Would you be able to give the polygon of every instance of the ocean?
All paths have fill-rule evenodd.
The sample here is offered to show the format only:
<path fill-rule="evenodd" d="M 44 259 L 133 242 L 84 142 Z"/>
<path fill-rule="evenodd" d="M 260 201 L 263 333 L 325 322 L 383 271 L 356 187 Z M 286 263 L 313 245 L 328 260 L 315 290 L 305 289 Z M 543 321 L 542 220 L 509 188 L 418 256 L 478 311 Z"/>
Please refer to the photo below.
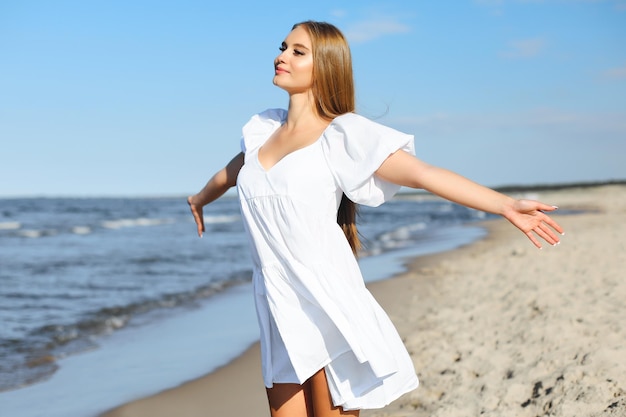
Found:
<path fill-rule="evenodd" d="M 72 358 L 84 357 L 98 351 L 115 352 L 123 357 L 131 349 L 120 349 L 121 343 L 154 328 L 156 341 L 165 345 L 176 330 L 166 330 L 171 317 L 182 314 L 214 314 L 230 325 L 214 330 L 207 324 L 206 333 L 229 332 L 231 320 L 243 310 L 249 315 L 252 299 L 249 293 L 251 262 L 236 197 L 226 196 L 205 208 L 206 234 L 199 240 L 184 197 L 151 198 L 0 198 L 0 410 L 12 403 L 13 394 L 41 384 L 59 384 L 54 378 Z M 469 223 L 487 218 L 484 213 L 419 194 L 403 194 L 378 208 L 360 207 L 359 227 L 365 247 L 359 258 L 367 280 L 386 278 L 402 270 L 402 258 L 446 250 L 482 237 L 480 229 L 464 227 Z M 244 338 L 238 336 L 227 342 L 194 352 L 198 357 L 183 358 L 189 363 L 194 362 L 194 372 L 203 374 L 227 362 L 253 342 L 256 322 L 246 319 L 251 325 Z M 173 385 L 171 368 L 160 375 L 143 376 L 152 381 L 160 378 L 165 387 Z M 179 378 L 184 381 L 199 375 L 186 374 L 182 363 Z M 10 409 L 11 416 L 39 415 Z M 205 316 L 193 324 L 201 330 L 207 320 Z M 118 405 L 113 395 L 108 406 Z M 143 384 L 139 378 L 132 386 Z"/>

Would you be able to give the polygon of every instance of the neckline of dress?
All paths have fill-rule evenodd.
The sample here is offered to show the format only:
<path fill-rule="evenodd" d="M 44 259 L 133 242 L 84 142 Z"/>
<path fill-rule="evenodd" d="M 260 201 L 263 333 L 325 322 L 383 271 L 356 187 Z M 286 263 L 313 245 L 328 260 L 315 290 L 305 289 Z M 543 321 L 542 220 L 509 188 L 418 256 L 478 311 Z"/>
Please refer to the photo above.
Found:
<path fill-rule="evenodd" d="M 270 167 L 266 168 L 261 162 L 259 158 L 259 152 L 265 142 L 257 148 L 256 152 L 255 159 L 258 165 L 266 174 L 270 172 L 278 165 L 284 160 L 293 154 L 297 153 L 313 146 L 320 142 L 320 141 L 333 123 L 334 123 L 337 118 L 335 118 L 327 125 L 317 139 L 309 144 L 306 145 L 287 153 L 283 156 Z M 267 137 L 266 141 L 281 127 L 283 126 L 286 121 L 286 114 L 285 117 L 281 119 L 277 127 L 270 132 Z"/>

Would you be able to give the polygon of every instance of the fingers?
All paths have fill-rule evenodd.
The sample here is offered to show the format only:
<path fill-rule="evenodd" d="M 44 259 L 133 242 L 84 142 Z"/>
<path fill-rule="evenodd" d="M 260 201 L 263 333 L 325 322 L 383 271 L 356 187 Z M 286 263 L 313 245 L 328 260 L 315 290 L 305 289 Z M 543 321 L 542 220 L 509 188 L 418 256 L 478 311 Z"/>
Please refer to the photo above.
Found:
<path fill-rule="evenodd" d="M 562 235 L 564 234 L 564 231 L 562 227 L 554 220 L 550 217 L 549 216 L 545 216 L 544 222 L 552 228 Z"/>
<path fill-rule="evenodd" d="M 197 209 L 197 207 L 192 205 L 190 208 L 195 222 L 197 226 L 198 237 L 199 236 L 200 238 L 205 230 L 205 229 L 202 212 Z"/>
<path fill-rule="evenodd" d="M 538 206 L 537 209 L 544 212 L 552 212 L 558 210 L 558 206 L 553 205 L 549 205 L 542 203 L 538 202 Z"/>
<path fill-rule="evenodd" d="M 554 246 L 559 243 L 560 243 L 560 239 L 555 232 L 555 231 L 562 235 L 564 234 L 563 228 L 553 219 L 549 215 L 542 214 L 541 218 L 536 227 L 534 231 L 543 239 L 547 242 Z M 552 212 L 558 208 L 555 206 L 549 206 Z M 541 211 L 549 211 L 542 209 Z"/>
<path fill-rule="evenodd" d="M 202 219 L 195 210 L 192 210 L 192 215 L 193 213 L 194 220 L 197 226 L 197 233 L 200 238 L 204 237 L 203 236 L 204 228 L 203 220 Z"/>
<path fill-rule="evenodd" d="M 514 209 L 516 211 L 515 215 L 510 216 L 509 220 L 521 230 L 537 248 L 542 248 L 541 239 L 553 246 L 560 244 L 560 239 L 557 234 L 564 234 L 562 227 L 546 213 L 553 212 L 559 208 L 557 206 L 549 205 L 533 200 L 518 200 Z"/>
<path fill-rule="evenodd" d="M 200 213 L 194 208 L 196 207 L 192 207 L 192 213 L 195 221 L 197 225 L 197 232 L 199 237 L 202 238 L 205 231 L 205 227 L 203 219 L 203 216 L 201 212 Z"/>
<path fill-rule="evenodd" d="M 556 246 L 559 242 L 549 236 L 545 231 L 538 227 L 538 228 L 532 230 L 526 233 L 527 236 L 531 241 L 537 248 L 542 249 L 542 245 L 539 239 L 537 239 L 537 236 L 541 237 L 545 241 L 551 245 Z"/>
<path fill-rule="evenodd" d="M 555 245 L 556 243 L 555 239 L 543 228 L 541 224 L 540 224 L 535 227 L 526 233 L 528 237 L 535 246 L 540 249 L 542 248 L 542 243 L 536 238 L 539 237 L 551 245 Z"/>
<path fill-rule="evenodd" d="M 554 233 L 551 229 L 549 229 L 542 221 L 534 230 L 535 233 L 545 241 L 551 245 L 556 245 L 559 241 L 558 237 Z"/>
<path fill-rule="evenodd" d="M 197 234 L 201 239 L 205 231 L 205 227 L 203 217 L 203 212 L 202 208 L 195 205 L 192 200 L 192 197 L 188 197 L 187 200 L 190 210 L 194 218 L 194 220 L 197 226 Z"/>
<path fill-rule="evenodd" d="M 542 247 L 541 243 L 540 243 L 532 232 L 533 231 L 530 231 L 525 233 L 526 235 L 531 241 L 537 248 L 541 249 Z"/>
<path fill-rule="evenodd" d="M 538 203 L 537 209 L 541 212 L 540 219 L 537 224 L 533 229 L 533 232 L 548 243 L 554 246 L 560 243 L 560 239 L 555 232 L 555 231 L 562 235 L 564 234 L 563 228 L 553 219 L 545 213 L 548 212 L 554 212 L 559 208 L 553 205 L 549 205 L 542 203 Z"/>
<path fill-rule="evenodd" d="M 538 237 L 542 239 L 546 242 L 553 246 L 560 244 L 560 239 L 554 231 L 555 230 L 562 234 L 562 228 L 558 224 L 548 217 L 546 215 L 546 220 L 538 222 L 536 226 L 526 233 L 526 234 L 536 247 L 541 248 L 542 246 L 540 242 L 537 238 Z"/>

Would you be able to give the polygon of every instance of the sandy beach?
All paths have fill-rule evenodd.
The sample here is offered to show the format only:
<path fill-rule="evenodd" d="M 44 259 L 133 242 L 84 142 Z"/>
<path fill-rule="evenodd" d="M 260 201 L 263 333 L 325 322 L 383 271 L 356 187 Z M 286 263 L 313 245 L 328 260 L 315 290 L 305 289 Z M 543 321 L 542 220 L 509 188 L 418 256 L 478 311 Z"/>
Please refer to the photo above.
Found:
<path fill-rule="evenodd" d="M 360 415 L 369 417 L 440 416 L 468 417 L 481 415 L 506 417 L 562 416 L 567 417 L 626 416 L 626 279 L 626 185 L 601 186 L 533 192 L 527 196 L 560 206 L 562 211 L 583 210 L 582 214 L 563 214 L 554 216 L 567 231 L 560 245 L 538 250 L 520 233 L 502 219 L 483 223 L 489 232 L 486 238 L 453 251 L 415 259 L 407 272 L 394 278 L 370 284 L 370 289 L 394 321 L 411 355 L 421 381 L 420 387 L 381 410 L 365 410 Z M 261 378 L 258 345 L 254 345 L 241 357 L 215 372 L 177 387 L 121 406 L 106 413 L 103 417 L 132 417 L 269 416 Z"/>

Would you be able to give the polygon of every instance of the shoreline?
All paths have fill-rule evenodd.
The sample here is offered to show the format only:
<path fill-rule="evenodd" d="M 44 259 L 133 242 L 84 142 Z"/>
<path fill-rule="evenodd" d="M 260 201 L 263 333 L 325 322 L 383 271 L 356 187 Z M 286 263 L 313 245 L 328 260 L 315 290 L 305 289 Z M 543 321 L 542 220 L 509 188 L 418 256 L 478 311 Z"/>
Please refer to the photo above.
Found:
<path fill-rule="evenodd" d="M 560 416 L 601 416 L 626 414 L 626 364 L 619 362 L 626 354 L 626 328 L 620 323 L 626 315 L 626 286 L 620 278 L 624 267 L 624 227 L 621 223 L 626 213 L 626 186 L 618 183 L 582 189 L 538 190 L 528 191 L 545 202 L 554 203 L 568 210 L 592 210 L 585 213 L 555 216 L 566 230 L 562 245 L 536 250 L 527 239 L 503 220 L 489 220 L 481 224 L 489 233 L 477 241 L 450 251 L 418 257 L 407 261 L 408 271 L 392 278 L 367 284 L 371 291 L 395 324 L 412 356 L 422 385 L 383 409 L 361 411 L 364 417 L 438 416 L 453 415 L 533 416 L 548 413 Z M 258 347 L 257 342 L 240 357 L 209 374 L 153 395 L 130 402 L 103 413 L 101 417 L 185 416 L 218 415 L 222 416 L 269 415 L 260 370 Z"/>
<path fill-rule="evenodd" d="M 160 311 L 98 340 L 96 348 L 57 359 L 58 368 L 48 379 L 0 393 L 0 403 L 16 417 L 44 417 L 41 410 L 33 404 L 48 404 L 45 417 L 85 416 L 95 416 L 112 407 L 177 386 L 211 372 L 236 358 L 258 339 L 258 327 L 254 311 L 254 304 L 250 299 L 251 283 L 246 282 L 231 286 L 217 296 L 196 305 Z M 366 283 L 383 280 L 406 271 L 406 260 L 419 256 L 446 251 L 474 241 L 485 234 L 484 229 L 474 226 L 472 222 L 465 225 L 454 225 L 431 230 L 428 234 L 428 245 L 414 245 L 364 257 L 359 261 Z"/>

